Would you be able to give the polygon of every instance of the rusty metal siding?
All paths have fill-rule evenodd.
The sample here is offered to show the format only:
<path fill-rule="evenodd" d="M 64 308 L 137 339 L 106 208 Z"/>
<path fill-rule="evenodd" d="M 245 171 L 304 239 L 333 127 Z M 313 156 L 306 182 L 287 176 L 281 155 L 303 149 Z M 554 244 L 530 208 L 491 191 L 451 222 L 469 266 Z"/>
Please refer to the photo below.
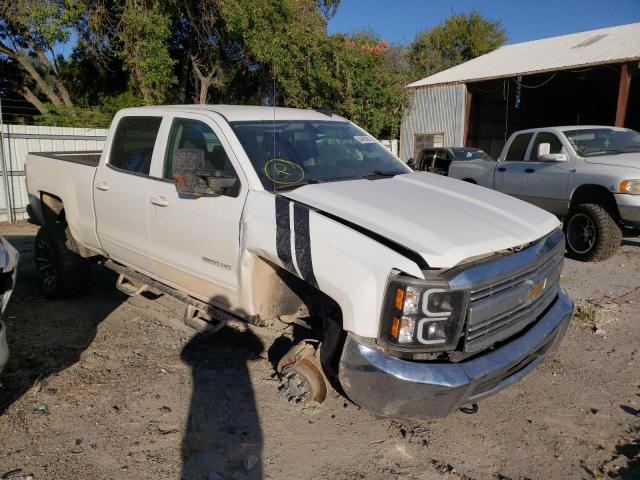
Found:
<path fill-rule="evenodd" d="M 28 198 L 25 180 L 25 161 L 28 153 L 74 151 L 89 151 L 102 150 L 106 139 L 108 129 L 75 128 L 3 124 L 0 133 L 0 176 L 4 177 L 0 183 L 0 221 L 9 221 L 27 219 L 26 209 Z"/>
<path fill-rule="evenodd" d="M 444 134 L 444 146 L 463 146 L 466 85 L 450 85 L 421 88 L 413 90 L 412 104 L 402 123 L 401 131 L 400 158 L 405 162 L 414 155 L 413 146 L 415 134 Z"/>

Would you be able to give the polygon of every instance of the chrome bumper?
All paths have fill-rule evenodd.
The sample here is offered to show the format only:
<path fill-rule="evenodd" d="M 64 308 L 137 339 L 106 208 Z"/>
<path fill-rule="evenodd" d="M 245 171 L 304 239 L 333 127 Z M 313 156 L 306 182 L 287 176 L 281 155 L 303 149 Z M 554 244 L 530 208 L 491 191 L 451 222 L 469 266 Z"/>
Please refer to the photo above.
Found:
<path fill-rule="evenodd" d="M 567 328 L 572 314 L 573 304 L 562 290 L 552 306 L 526 333 L 495 349 L 460 363 L 420 363 L 401 360 L 382 351 L 359 343 L 351 336 L 347 337 L 340 362 L 339 378 L 346 395 L 356 403 L 376 415 L 409 419 L 419 419 L 443 417 L 462 406 L 473 403 L 494 394 L 521 379 L 538 365 L 553 346 L 559 343 Z"/>
<path fill-rule="evenodd" d="M 6 335 L 6 327 L 4 323 L 0 320 L 0 374 L 5 366 L 8 360 L 9 352 Z"/>
<path fill-rule="evenodd" d="M 632 227 L 640 228 L 640 196 L 625 194 L 617 194 L 615 197 L 622 222 L 626 225 Z"/>

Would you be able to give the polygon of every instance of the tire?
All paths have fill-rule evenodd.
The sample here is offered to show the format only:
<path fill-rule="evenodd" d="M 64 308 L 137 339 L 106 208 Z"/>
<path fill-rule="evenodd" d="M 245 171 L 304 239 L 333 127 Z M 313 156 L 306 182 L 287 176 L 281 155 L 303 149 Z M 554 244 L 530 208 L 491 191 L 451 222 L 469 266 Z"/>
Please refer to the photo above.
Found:
<path fill-rule="evenodd" d="M 88 290 L 90 282 L 90 263 L 79 255 L 68 248 L 68 244 L 75 245 L 75 241 L 70 234 L 68 228 L 60 224 L 46 224 L 40 228 L 35 238 L 34 257 L 40 281 L 40 287 L 46 297 L 52 299 L 66 298 L 82 294 Z"/>
<path fill-rule="evenodd" d="M 564 224 L 564 231 L 566 238 L 566 247 L 568 256 L 577 260 L 588 262 L 603 261 L 613 256 L 619 249 L 622 239 L 622 230 L 610 213 L 600 205 L 594 204 L 580 204 L 573 208 L 565 219 Z"/>

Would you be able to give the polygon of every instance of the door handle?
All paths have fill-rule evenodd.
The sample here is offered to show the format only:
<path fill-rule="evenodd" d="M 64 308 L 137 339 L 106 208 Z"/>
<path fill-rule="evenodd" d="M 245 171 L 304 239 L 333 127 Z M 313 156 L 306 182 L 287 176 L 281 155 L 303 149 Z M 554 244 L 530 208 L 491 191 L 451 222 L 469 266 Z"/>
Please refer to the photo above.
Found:
<path fill-rule="evenodd" d="M 497 171 L 502 172 L 506 171 L 506 167 L 499 167 L 498 166 Z"/>
<path fill-rule="evenodd" d="M 159 196 L 155 196 L 150 199 L 151 203 L 157 206 L 164 207 L 165 207 L 169 206 L 169 202 L 165 197 Z"/>
<path fill-rule="evenodd" d="M 103 191 L 107 191 L 111 188 L 110 187 L 107 183 L 103 182 L 101 182 L 96 184 L 96 188 L 99 190 Z"/>
<path fill-rule="evenodd" d="M 533 168 L 528 168 L 523 171 L 526 173 L 534 173 L 535 171 L 535 169 Z"/>

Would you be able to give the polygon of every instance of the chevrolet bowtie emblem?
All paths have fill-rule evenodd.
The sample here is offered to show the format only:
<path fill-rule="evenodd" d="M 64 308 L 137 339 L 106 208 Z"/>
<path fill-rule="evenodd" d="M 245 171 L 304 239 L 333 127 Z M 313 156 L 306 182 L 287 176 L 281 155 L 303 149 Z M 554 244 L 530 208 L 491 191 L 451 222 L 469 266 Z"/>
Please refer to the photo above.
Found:
<path fill-rule="evenodd" d="M 544 280 L 537 282 L 533 283 L 533 284 L 529 290 L 528 294 L 529 298 L 533 299 L 538 297 L 542 292 L 546 286 L 546 283 L 547 279 L 545 278 Z"/>

